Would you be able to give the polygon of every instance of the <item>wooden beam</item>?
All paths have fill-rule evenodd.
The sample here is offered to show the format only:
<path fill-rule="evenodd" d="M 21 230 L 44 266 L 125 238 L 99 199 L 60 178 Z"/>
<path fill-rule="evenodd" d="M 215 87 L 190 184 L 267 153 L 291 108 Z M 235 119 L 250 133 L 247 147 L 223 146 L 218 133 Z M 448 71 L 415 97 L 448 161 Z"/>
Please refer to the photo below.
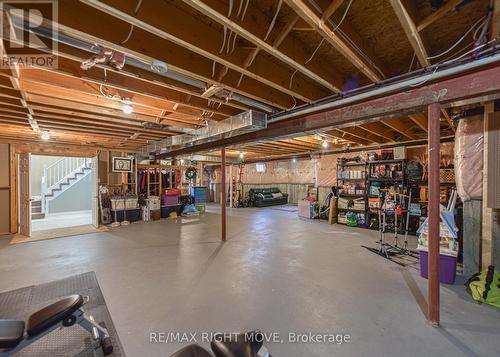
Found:
<path fill-rule="evenodd" d="M 446 108 L 442 108 L 441 111 L 442 114 L 445 119 L 450 127 L 453 131 L 454 132 L 456 131 L 456 127 L 454 122 L 451 118 Z"/>
<path fill-rule="evenodd" d="M 411 114 L 407 116 L 421 129 L 426 132 L 428 132 L 428 127 L 427 129 L 428 122 L 426 119 L 425 114 L 421 113 L 416 113 L 418 114 Z"/>
<path fill-rule="evenodd" d="M 491 24 L 490 39 L 500 38 L 500 0 L 494 0 L 493 5 L 493 12 L 491 22 Z"/>
<path fill-rule="evenodd" d="M 316 73 L 307 68 L 290 57 L 277 50 L 274 45 L 270 45 L 264 40 L 260 38 L 233 21 L 231 21 L 223 14 L 214 9 L 201 0 L 183 0 L 183 2 L 198 10 L 201 13 L 207 16 L 230 29 L 231 30 L 254 44 L 271 55 L 277 58 L 291 67 L 296 69 L 304 75 L 333 92 L 340 92 L 339 88 L 335 85 L 324 79 L 324 76 Z"/>
<path fill-rule="evenodd" d="M 417 57 L 422 67 L 426 67 L 430 65 L 430 61 L 428 59 L 428 55 L 426 50 L 422 39 L 419 34 L 416 26 L 410 12 L 414 12 L 416 10 L 406 8 L 415 6 L 412 1 L 405 1 L 407 5 L 406 7 L 403 3 L 403 0 L 390 0 L 393 9 Z"/>
<path fill-rule="evenodd" d="M 273 48 L 276 49 L 278 48 L 291 31 L 297 22 L 299 18 L 297 15 L 292 20 L 287 23 L 285 27 L 281 30 L 273 42 L 272 45 Z M 251 51 L 246 58 L 243 63 L 246 68 L 250 67 L 254 61 L 261 49 L 261 47 L 257 47 Z"/>
<path fill-rule="evenodd" d="M 382 138 L 386 141 L 393 142 L 395 141 L 395 137 L 393 131 L 389 129 L 381 123 L 375 122 L 371 123 L 366 123 L 358 126 L 358 127 L 371 133 L 377 136 Z"/>
<path fill-rule="evenodd" d="M 426 28 L 443 17 L 449 12 L 464 1 L 465 0 L 450 0 L 445 4 L 440 7 L 440 8 L 424 19 L 418 23 L 417 30 L 419 32 L 423 31 Z"/>
<path fill-rule="evenodd" d="M 322 15 L 321 20 L 322 22 L 326 22 L 335 12 L 344 2 L 346 0 L 331 0 L 330 4 L 328 6 L 324 11 Z"/>
<path fill-rule="evenodd" d="M 286 77 L 287 67 L 277 68 L 268 61 L 268 67 L 253 68 L 253 71 L 245 69 L 237 55 L 231 51 L 220 51 L 223 33 L 199 20 L 169 2 L 142 2 L 141 11 L 135 14 L 135 4 L 124 2 L 120 0 L 108 0 L 104 3 L 96 0 L 82 0 L 82 2 L 118 19 L 150 33 L 157 37 L 171 42 L 188 50 L 218 63 L 279 91 L 295 97 L 303 101 L 308 102 L 316 98 L 299 91 L 302 89 L 293 90 L 282 84 L 281 77 Z M 169 13 L 170 21 L 164 21 L 156 15 L 159 13 Z M 200 1 L 201 5 L 206 10 L 212 9 Z M 205 13 L 202 9 L 201 13 L 207 15 L 214 13 Z M 203 37 L 197 34 L 203 32 Z M 303 83 L 305 89 L 308 83 Z M 315 90 L 310 85 L 308 89 Z M 233 26 L 226 25 L 232 30 Z"/>
<path fill-rule="evenodd" d="M 414 140 L 418 138 L 412 133 L 410 131 L 408 126 L 401 122 L 401 119 L 396 118 L 394 119 L 384 119 L 380 122 L 397 132 L 403 135 L 412 140 Z"/>
<path fill-rule="evenodd" d="M 358 136 L 351 135 L 351 134 L 343 130 L 337 129 L 333 129 L 325 131 L 325 133 L 333 136 L 339 139 L 342 139 L 347 140 L 354 143 L 362 145 L 368 145 L 370 142 L 370 140 L 365 139 Z"/>
<path fill-rule="evenodd" d="M 329 43 L 338 51 L 357 68 L 371 80 L 374 81 L 382 80 L 379 74 L 371 68 L 372 67 L 348 45 L 334 32 L 301 0 L 284 0 L 288 5 L 304 20 L 313 28 Z"/>
<path fill-rule="evenodd" d="M 264 85 L 253 78 L 249 78 L 237 89 L 235 85 L 239 78 L 239 73 L 232 71 L 224 78 L 223 82 L 219 83 L 212 77 L 213 61 L 176 44 L 161 38 L 139 28 L 134 28 L 133 33 L 126 43 L 124 40 L 130 31 L 130 24 L 79 2 L 59 2 L 58 30 L 78 39 L 110 48 L 148 63 L 156 59 L 167 63 L 170 70 L 205 82 L 209 85 L 214 84 L 219 84 L 229 91 L 236 93 L 277 108 L 288 108 L 294 104 L 292 98 L 287 94 Z M 81 22 L 74 14 L 80 14 L 79 18 L 86 18 L 93 20 Z M 144 6 L 150 2 L 143 2 Z M 113 31 L 108 30 L 113 27 Z"/>
<path fill-rule="evenodd" d="M 443 78 L 439 81 L 425 84 L 411 89 L 405 88 L 399 91 L 374 97 L 370 96 L 352 104 L 330 108 L 310 114 L 300 115 L 300 113 L 283 120 L 276 120 L 268 124 L 266 129 L 259 130 L 228 138 L 218 140 L 164 153 L 157 157 L 169 157 L 232 145 L 269 139 L 276 139 L 298 135 L 304 135 L 332 129 L 350 124 L 354 125 L 379 120 L 381 116 L 385 118 L 398 117 L 425 109 L 428 104 L 436 102 L 436 94 L 439 93 L 439 100 L 443 105 L 459 101 L 478 102 L 493 98 L 500 94 L 500 66 L 497 62 L 493 67 L 484 66 L 476 68 L 475 71 L 456 73 L 453 77 Z"/>
<path fill-rule="evenodd" d="M 338 130 L 347 133 L 364 141 L 366 141 L 380 144 L 385 142 L 385 140 L 384 139 L 374 135 L 365 130 L 359 130 L 361 129 L 357 126 L 353 126 L 351 127 L 344 127 L 338 128 Z"/>

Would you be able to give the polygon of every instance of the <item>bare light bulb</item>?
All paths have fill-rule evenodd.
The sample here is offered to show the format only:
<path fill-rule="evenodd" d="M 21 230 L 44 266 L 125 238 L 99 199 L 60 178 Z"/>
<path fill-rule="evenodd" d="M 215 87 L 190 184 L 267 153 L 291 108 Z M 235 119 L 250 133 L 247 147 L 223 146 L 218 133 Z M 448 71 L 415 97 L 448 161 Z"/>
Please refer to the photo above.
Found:
<path fill-rule="evenodd" d="M 48 141 L 50 138 L 50 133 L 47 131 L 43 131 L 41 134 L 41 139 L 45 141 Z"/>
<path fill-rule="evenodd" d="M 296 163 L 297 159 L 295 158 L 293 158 L 292 161 L 294 163 Z"/>
<path fill-rule="evenodd" d="M 245 155 L 243 152 L 240 152 L 239 155 L 240 159 L 243 159 Z"/>
<path fill-rule="evenodd" d="M 328 148 L 329 144 L 326 140 L 323 140 L 321 144 L 322 147 L 324 148 Z"/>
<path fill-rule="evenodd" d="M 133 111 L 133 107 L 129 104 L 124 104 L 122 108 L 122 111 L 126 114 L 131 114 Z"/>

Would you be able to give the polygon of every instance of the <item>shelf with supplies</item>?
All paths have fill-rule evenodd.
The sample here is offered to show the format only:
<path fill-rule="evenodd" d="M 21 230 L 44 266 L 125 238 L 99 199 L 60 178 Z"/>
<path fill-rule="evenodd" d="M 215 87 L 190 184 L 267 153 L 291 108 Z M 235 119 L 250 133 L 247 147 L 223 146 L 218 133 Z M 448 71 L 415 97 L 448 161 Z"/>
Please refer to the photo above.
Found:
<path fill-rule="evenodd" d="M 346 161 L 340 158 L 337 164 L 337 187 L 338 191 L 337 210 L 337 222 L 341 224 L 346 224 L 350 226 L 365 226 L 366 220 L 366 212 L 367 208 L 366 204 L 367 172 L 367 163 L 364 161 Z"/>
<path fill-rule="evenodd" d="M 408 217 L 409 223 L 408 232 L 413 235 L 427 215 L 427 204 L 428 186 L 425 168 L 421 162 L 414 159 L 407 159 L 406 148 L 396 147 L 392 149 L 369 153 L 366 162 L 359 158 L 354 162 L 346 161 L 351 159 L 338 159 L 337 164 L 337 175 L 336 179 L 338 191 L 337 210 L 337 223 L 367 228 L 378 229 L 378 207 L 385 194 L 389 192 L 407 197 L 411 195 L 411 201 L 407 200 L 406 204 L 409 208 L 410 213 Z M 454 169 L 447 163 L 443 162 L 440 170 L 441 202 L 446 203 L 450 192 L 455 184 Z M 402 230 L 400 226 L 406 218 L 398 220 L 398 231 Z"/>

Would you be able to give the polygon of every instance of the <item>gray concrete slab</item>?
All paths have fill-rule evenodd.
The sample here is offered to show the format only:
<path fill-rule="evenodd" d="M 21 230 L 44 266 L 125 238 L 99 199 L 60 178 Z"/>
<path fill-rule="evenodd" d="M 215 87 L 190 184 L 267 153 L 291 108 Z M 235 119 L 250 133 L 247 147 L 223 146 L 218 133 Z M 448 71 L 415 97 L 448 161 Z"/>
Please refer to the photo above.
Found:
<path fill-rule="evenodd" d="M 127 356 L 167 356 L 183 345 L 175 343 L 149 343 L 150 332 L 174 332 L 235 331 L 259 328 L 266 332 L 279 332 L 285 343 L 267 344 L 273 356 L 499 356 L 500 310 L 487 306 L 482 306 L 471 301 L 461 284 L 442 287 L 442 326 L 437 328 L 428 325 L 422 310 L 425 301 L 427 281 L 421 278 L 416 268 L 402 268 L 359 246 L 375 244 L 377 232 L 297 219 L 296 213 L 265 209 L 232 209 L 228 215 L 228 241 L 222 245 L 219 241 L 219 218 L 216 207 L 212 206 L 204 217 L 133 224 L 101 233 L 8 246 L 8 240 L 0 240 L 0 291 L 36 284 L 91 270 L 95 271 Z M 306 333 L 348 333 L 352 337 L 350 343 L 339 345 L 324 343 L 286 343 L 289 332 Z"/>

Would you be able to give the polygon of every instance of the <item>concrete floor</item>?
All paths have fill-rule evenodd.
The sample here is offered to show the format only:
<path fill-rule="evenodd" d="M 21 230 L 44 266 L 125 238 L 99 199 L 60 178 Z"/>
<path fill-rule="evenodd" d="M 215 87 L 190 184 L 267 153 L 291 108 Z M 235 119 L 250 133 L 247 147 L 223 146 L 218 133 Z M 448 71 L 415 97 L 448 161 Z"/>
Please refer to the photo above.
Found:
<path fill-rule="evenodd" d="M 32 232 L 56 229 L 70 227 L 80 226 L 92 224 L 92 210 L 84 210 L 82 211 L 74 211 L 59 213 L 54 213 L 48 214 L 42 219 L 32 219 Z"/>
<path fill-rule="evenodd" d="M 164 220 L 121 227 L 102 233 L 8 246 L 8 239 L 0 240 L 0 291 L 36 284 L 91 270 L 95 271 L 127 356 L 167 356 L 183 345 L 174 343 L 149 343 L 150 332 L 172 332 L 237 331 L 259 328 L 265 332 L 279 332 L 286 342 L 289 332 L 308 333 L 350 333 L 351 343 L 340 345 L 321 343 L 269 343 L 268 348 L 274 356 L 499 356 L 500 310 L 474 303 L 465 292 L 462 284 L 442 287 L 442 327 L 432 327 L 426 321 L 421 309 L 427 283 L 414 268 L 405 269 L 363 249 L 360 245 L 374 245 L 377 232 L 297 219 L 296 213 L 267 209 L 234 209 L 229 212 L 228 241 L 224 244 L 219 243 L 219 217 L 216 206 L 210 206 L 208 212 L 200 219 Z"/>

